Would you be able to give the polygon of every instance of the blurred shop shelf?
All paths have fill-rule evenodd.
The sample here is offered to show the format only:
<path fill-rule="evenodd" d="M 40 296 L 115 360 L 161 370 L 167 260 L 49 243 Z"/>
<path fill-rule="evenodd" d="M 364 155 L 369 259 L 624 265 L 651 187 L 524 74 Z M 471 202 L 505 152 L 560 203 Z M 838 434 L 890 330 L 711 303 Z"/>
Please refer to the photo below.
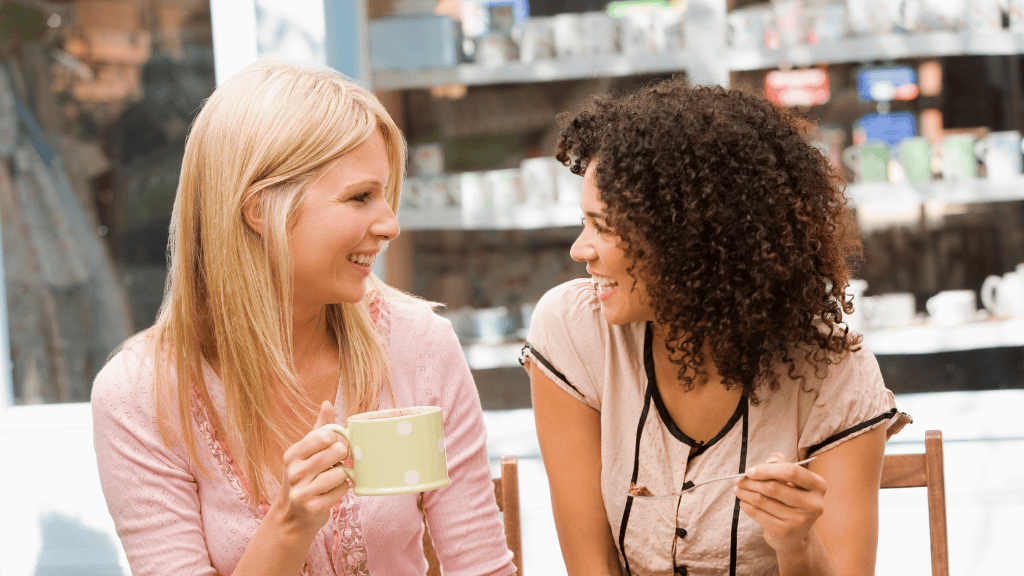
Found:
<path fill-rule="evenodd" d="M 880 203 L 891 203 L 899 201 L 909 201 L 921 204 L 931 201 L 938 201 L 948 204 L 963 204 L 1014 201 L 1024 200 L 1024 175 L 1003 181 L 995 181 L 984 178 L 956 180 L 936 180 L 919 183 L 892 184 L 888 183 L 852 184 L 848 187 L 848 195 L 855 206 Z"/>
<path fill-rule="evenodd" d="M 727 67 L 733 71 L 746 71 L 778 68 L 782 65 L 801 66 L 830 63 L 863 62 L 909 58 L 982 55 L 1011 55 L 1024 53 L 1024 34 L 1004 31 L 945 31 L 904 34 L 890 34 L 849 38 L 834 42 L 825 42 L 815 45 L 801 45 L 772 49 L 765 48 L 731 49 L 727 52 Z"/>
<path fill-rule="evenodd" d="M 480 85 L 541 82 L 604 77 L 620 77 L 644 74 L 655 74 L 694 70 L 704 70 L 712 66 L 697 54 L 687 51 L 625 55 L 620 54 L 562 59 L 540 60 L 532 62 L 508 62 L 499 66 L 495 65 L 466 64 L 448 68 L 412 70 L 374 70 L 372 74 L 372 85 L 375 90 L 400 90 L 428 88 L 432 86 L 460 84 L 465 85 Z"/>
<path fill-rule="evenodd" d="M 995 319 L 953 326 L 929 324 L 898 328 L 868 330 L 864 334 L 865 341 L 875 355 L 917 355 L 999 348 L 1024 347 L 1024 318 L 1009 319 Z M 494 344 L 470 344 L 462 347 L 469 366 L 472 370 L 485 370 L 520 366 L 519 360 L 523 341 Z"/>
<path fill-rule="evenodd" d="M 523 230 L 579 226 L 581 214 L 578 206 L 556 205 L 550 207 L 520 206 L 504 209 L 486 209 L 469 213 L 457 207 L 433 208 L 402 208 L 399 213 L 399 222 L 404 230 Z M 993 181 L 982 178 L 954 181 L 935 180 L 930 182 L 897 184 L 881 183 L 849 185 L 847 192 L 853 206 L 909 204 L 922 205 L 931 201 L 939 201 L 948 205 L 1024 200 L 1024 175 L 1007 181 Z"/>
<path fill-rule="evenodd" d="M 536 229 L 575 226 L 580 225 L 581 213 L 578 206 L 554 205 L 549 207 L 521 206 L 505 209 L 491 209 L 474 212 L 465 212 L 457 207 L 451 208 L 401 209 L 398 216 L 401 227 L 406 230 L 481 230 Z"/>
<path fill-rule="evenodd" d="M 728 49 L 725 55 L 726 68 L 731 71 L 747 71 L 829 63 L 862 62 L 908 58 L 983 55 L 1005 55 L 1024 54 L 1024 34 L 1005 31 L 971 31 L 967 30 L 869 36 L 851 38 L 814 45 L 798 45 L 773 49 L 766 48 Z M 397 90 L 420 89 L 443 85 L 480 85 L 541 82 L 602 77 L 622 77 L 635 75 L 703 71 L 717 66 L 696 50 L 645 54 L 619 54 L 526 62 L 508 62 L 501 65 L 465 64 L 449 68 L 406 70 L 373 70 L 372 83 L 375 90 Z"/>
<path fill-rule="evenodd" d="M 1024 317 L 1015 319 L 991 320 L 969 323 L 953 326 L 944 326 L 931 324 L 898 328 L 869 330 L 864 333 L 865 341 L 875 355 L 912 355 L 1011 347 L 1024 347 Z"/>

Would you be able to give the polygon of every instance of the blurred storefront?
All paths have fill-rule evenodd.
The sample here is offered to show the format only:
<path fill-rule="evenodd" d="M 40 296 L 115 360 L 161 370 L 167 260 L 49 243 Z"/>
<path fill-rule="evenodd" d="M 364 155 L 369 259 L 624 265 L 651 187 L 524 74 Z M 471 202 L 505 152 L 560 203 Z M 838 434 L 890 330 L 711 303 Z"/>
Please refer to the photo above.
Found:
<path fill-rule="evenodd" d="M 214 86 L 210 16 L 207 0 L 144 1 L 78 0 L 70 2 L 5 2 L 0 9 L 0 102 L 4 103 L 3 163 L 0 167 L 6 303 L 13 405 L 87 401 L 91 380 L 113 348 L 131 334 L 153 322 L 162 291 L 168 226 L 188 125 Z"/>
<path fill-rule="evenodd" d="M 89 401 L 92 380 L 113 350 L 132 334 L 152 323 L 160 303 L 166 272 L 165 256 L 170 218 L 187 128 L 214 86 L 211 16 L 207 0 L 5 0 L 0 5 L 0 226 L 2 233 L 2 372 L 0 399 L 0 457 L 6 464 L 1 489 L 15 495 L 0 525 L 0 572 L 7 574 L 124 574 L 128 572 L 100 492 L 93 453 Z"/>

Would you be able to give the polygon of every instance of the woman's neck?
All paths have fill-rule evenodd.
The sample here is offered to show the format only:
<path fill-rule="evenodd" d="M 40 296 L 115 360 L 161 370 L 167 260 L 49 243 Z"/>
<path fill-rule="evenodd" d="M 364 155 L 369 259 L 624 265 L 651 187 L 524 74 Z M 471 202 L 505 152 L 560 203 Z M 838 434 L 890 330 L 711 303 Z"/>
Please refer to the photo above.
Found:
<path fill-rule="evenodd" d="M 296 369 L 301 372 L 301 367 L 310 363 L 317 363 L 326 353 L 336 357 L 337 353 L 337 346 L 332 335 L 328 330 L 325 307 L 321 306 L 314 308 L 297 309 L 293 315 L 292 338 L 292 349 L 293 359 Z"/>
<path fill-rule="evenodd" d="M 652 354 L 657 388 L 665 405 L 677 427 L 690 437 L 699 441 L 707 441 L 716 435 L 729 420 L 742 394 L 741 387 L 726 388 L 711 356 L 710 346 L 706 343 L 702 352 L 704 363 L 702 368 L 704 379 L 697 374 L 692 386 L 683 386 L 679 376 L 680 365 L 671 361 L 670 353 L 666 346 L 666 329 L 656 324 L 652 328 Z"/>

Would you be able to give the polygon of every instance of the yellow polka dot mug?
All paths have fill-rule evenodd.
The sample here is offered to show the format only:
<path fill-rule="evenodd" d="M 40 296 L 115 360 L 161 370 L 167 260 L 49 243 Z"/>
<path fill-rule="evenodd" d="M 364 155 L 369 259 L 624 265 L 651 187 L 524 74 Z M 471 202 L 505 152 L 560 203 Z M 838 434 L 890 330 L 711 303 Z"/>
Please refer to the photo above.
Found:
<path fill-rule="evenodd" d="M 343 436 L 349 445 L 353 468 L 343 467 L 352 480 L 354 494 L 366 496 L 388 495 L 427 491 L 443 487 L 450 483 L 447 467 L 442 412 L 439 406 L 419 406 L 376 411 L 353 415 L 347 419 L 347 427 L 336 424 L 328 424 L 323 427 Z"/>

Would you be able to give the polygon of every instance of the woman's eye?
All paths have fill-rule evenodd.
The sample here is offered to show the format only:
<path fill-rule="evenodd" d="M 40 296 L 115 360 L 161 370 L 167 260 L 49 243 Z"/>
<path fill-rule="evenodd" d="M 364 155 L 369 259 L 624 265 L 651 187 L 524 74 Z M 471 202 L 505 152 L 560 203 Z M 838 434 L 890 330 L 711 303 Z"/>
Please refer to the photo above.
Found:
<path fill-rule="evenodd" d="M 353 200 L 360 203 L 365 203 L 370 196 L 370 192 L 365 192 L 352 197 L 352 201 Z"/>

